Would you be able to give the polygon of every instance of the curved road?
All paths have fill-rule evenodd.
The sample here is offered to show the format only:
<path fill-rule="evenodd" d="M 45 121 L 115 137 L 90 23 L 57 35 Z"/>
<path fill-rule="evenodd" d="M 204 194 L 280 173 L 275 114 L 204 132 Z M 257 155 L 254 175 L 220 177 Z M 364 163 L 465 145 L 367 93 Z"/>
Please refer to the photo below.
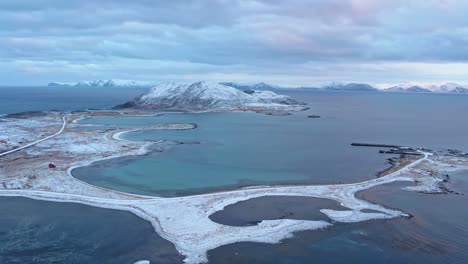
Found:
<path fill-rule="evenodd" d="M 54 134 L 38 140 L 23 146 L 16 148 L 15 149 L 0 153 L 0 157 L 10 154 L 15 152 L 32 146 L 47 140 L 59 135 L 63 132 L 66 127 L 67 123 L 67 120 L 66 120 L 69 115 L 68 113 L 67 115 L 66 115 L 62 117 L 62 122 L 63 120 L 62 126 L 59 131 Z"/>

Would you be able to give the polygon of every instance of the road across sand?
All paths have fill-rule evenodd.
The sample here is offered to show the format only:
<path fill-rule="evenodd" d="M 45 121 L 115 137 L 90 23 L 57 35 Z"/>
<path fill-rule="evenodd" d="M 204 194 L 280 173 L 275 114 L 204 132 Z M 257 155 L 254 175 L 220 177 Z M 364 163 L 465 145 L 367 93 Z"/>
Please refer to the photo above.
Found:
<path fill-rule="evenodd" d="M 62 125 L 59 131 L 54 134 L 41 139 L 35 141 L 26 145 L 20 147 L 4 152 L 0 153 L 0 157 L 5 156 L 12 153 L 22 150 L 35 145 L 42 142 L 50 139 L 61 134 L 62 134 L 66 127 L 67 123 L 67 118 L 69 115 L 69 114 L 62 116 L 62 121 L 63 121 Z"/>

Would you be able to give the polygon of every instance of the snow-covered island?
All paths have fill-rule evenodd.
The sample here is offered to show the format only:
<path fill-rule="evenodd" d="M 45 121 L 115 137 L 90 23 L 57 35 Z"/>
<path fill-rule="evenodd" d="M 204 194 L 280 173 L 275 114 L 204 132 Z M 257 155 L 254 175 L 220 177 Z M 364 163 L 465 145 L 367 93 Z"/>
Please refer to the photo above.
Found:
<path fill-rule="evenodd" d="M 215 111 L 219 112 L 228 111 L 249 111 L 267 113 L 281 113 L 293 111 L 300 111 L 308 109 L 305 105 L 287 96 L 277 94 L 271 91 L 259 90 L 240 90 L 223 84 L 206 82 L 201 81 L 190 84 L 174 83 L 165 83 L 157 85 L 145 93 L 135 99 L 116 107 L 118 109 L 147 109 L 163 111 L 187 111 L 191 112 L 210 111 Z"/>

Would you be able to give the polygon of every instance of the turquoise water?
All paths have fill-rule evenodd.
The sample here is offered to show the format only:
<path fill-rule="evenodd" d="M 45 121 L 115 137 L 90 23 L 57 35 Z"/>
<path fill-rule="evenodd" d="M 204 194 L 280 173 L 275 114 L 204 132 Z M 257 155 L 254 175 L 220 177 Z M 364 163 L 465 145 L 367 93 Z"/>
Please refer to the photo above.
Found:
<path fill-rule="evenodd" d="M 259 184 L 304 183 L 330 183 L 340 181 L 349 182 L 374 177 L 375 173 L 385 167 L 385 156 L 375 155 L 376 149 L 350 147 L 351 137 L 334 138 L 327 136 L 336 132 L 336 122 L 332 119 L 308 119 L 302 114 L 284 117 L 270 116 L 251 113 L 207 113 L 203 114 L 172 114 L 156 117 L 135 117 L 101 118 L 82 121 L 87 123 L 104 124 L 123 126 L 136 126 L 172 122 L 193 122 L 198 125 L 197 129 L 184 131 L 147 131 L 128 134 L 124 137 L 133 140 L 150 140 L 161 139 L 201 143 L 177 145 L 162 152 L 123 161 L 105 161 L 95 166 L 80 168 L 73 171 L 75 177 L 96 185 L 135 193 L 159 195 L 174 195 L 203 192 L 218 188 L 233 188 L 241 186 Z"/>
<path fill-rule="evenodd" d="M 309 103 L 311 110 L 287 116 L 270 116 L 252 113 L 168 114 L 157 117 L 106 117 L 84 120 L 84 123 L 100 124 L 112 127 L 130 127 L 164 123 L 197 123 L 198 129 L 183 131 L 146 131 L 127 134 L 126 138 L 133 140 L 154 140 L 161 139 L 201 143 L 174 146 L 161 153 L 118 161 L 106 161 L 90 167 L 76 169 L 72 172 L 78 178 L 95 185 L 134 193 L 171 196 L 205 192 L 217 189 L 228 189 L 242 186 L 262 184 L 329 183 L 360 181 L 374 177 L 377 172 L 385 168 L 388 155 L 379 155 L 377 148 L 362 148 L 349 146 L 351 142 L 367 142 L 397 144 L 431 148 L 455 148 L 468 149 L 468 142 L 465 136 L 468 132 L 468 122 L 460 122 L 464 117 L 459 113 L 468 112 L 468 96 L 361 93 L 291 93 L 298 99 Z M 308 119 L 309 114 L 322 115 L 321 119 Z"/>

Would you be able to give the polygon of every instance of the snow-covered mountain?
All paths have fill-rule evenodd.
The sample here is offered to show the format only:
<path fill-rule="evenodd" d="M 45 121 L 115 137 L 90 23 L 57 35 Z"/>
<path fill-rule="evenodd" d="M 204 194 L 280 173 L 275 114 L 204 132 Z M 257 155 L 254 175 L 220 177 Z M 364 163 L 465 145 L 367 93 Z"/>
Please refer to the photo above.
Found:
<path fill-rule="evenodd" d="M 333 82 L 329 84 L 321 86 L 291 87 L 281 86 L 262 82 L 250 84 L 245 84 L 234 82 L 221 82 L 219 85 L 230 87 L 243 91 L 248 90 L 262 91 L 265 90 L 272 90 L 276 91 L 287 90 L 318 91 L 347 91 L 351 92 L 358 91 L 371 91 L 394 92 L 428 93 L 451 93 L 468 94 L 468 84 L 462 84 L 450 82 L 431 83 L 425 82 L 411 82 L 396 84 L 381 84 L 353 83 Z M 47 85 L 50 87 L 129 87 L 153 87 L 159 84 L 156 82 L 125 80 L 113 79 L 111 80 L 105 80 L 83 81 L 76 83 L 68 83 L 52 82 Z"/>
<path fill-rule="evenodd" d="M 382 91 L 389 92 L 423 92 L 444 93 L 468 93 L 468 85 L 448 82 L 442 83 L 427 83 L 413 82 L 404 83 L 393 85 L 381 85 Z"/>
<path fill-rule="evenodd" d="M 201 82 L 196 82 L 191 84 L 171 83 L 165 83 L 157 85 L 142 95 L 122 105 L 117 106 L 116 108 L 128 108 L 145 109 L 168 110 L 191 111 L 254 111 L 258 112 L 293 111 L 299 111 L 307 109 L 304 105 L 285 95 L 280 95 L 270 91 L 248 90 L 244 91 L 228 86 L 217 83 Z"/>
<path fill-rule="evenodd" d="M 338 83 L 333 83 L 320 88 L 323 90 L 345 91 L 375 91 L 379 90 L 377 89 L 372 86 L 368 84 L 362 83 L 350 83 L 346 84 Z"/>
<path fill-rule="evenodd" d="M 56 82 L 51 82 L 50 84 L 49 82 L 47 86 L 50 87 L 63 87 L 72 86 L 66 83 Z"/>
<path fill-rule="evenodd" d="M 447 82 L 443 83 L 429 83 L 411 82 L 406 83 L 396 84 L 382 84 L 372 85 L 364 83 L 333 83 L 317 88 L 299 88 L 304 90 L 304 89 L 324 91 L 371 91 L 394 92 L 400 92 L 423 93 L 468 93 L 468 85 L 464 85 L 456 83 Z"/>
<path fill-rule="evenodd" d="M 455 88 L 450 92 L 455 93 L 467 93 L 468 95 L 468 88 L 462 87 L 457 87 Z"/>
<path fill-rule="evenodd" d="M 417 86 L 413 86 L 405 88 L 396 86 L 392 86 L 394 87 L 387 88 L 382 91 L 389 92 L 409 92 L 418 93 L 420 92 L 431 93 L 432 91 L 428 89 Z"/>
<path fill-rule="evenodd" d="M 286 87 L 278 86 L 279 85 L 274 85 L 263 82 L 251 84 L 245 84 L 233 82 L 221 82 L 220 84 L 242 90 L 246 90 L 250 89 L 255 90 L 270 90 L 283 89 L 287 89 Z"/>
<path fill-rule="evenodd" d="M 311 90 L 320 91 L 377 91 L 378 89 L 368 84 L 362 83 L 349 83 L 333 82 L 324 86 L 290 87 L 275 85 L 262 82 L 253 84 L 243 84 L 232 82 L 222 82 L 221 84 L 243 90 L 251 89 L 254 90 L 273 90 L 292 89 L 313 91 Z"/>
<path fill-rule="evenodd" d="M 103 80 L 83 81 L 75 83 L 68 83 L 52 82 L 47 85 L 50 87 L 151 87 L 157 84 L 156 82 L 137 81 L 131 80 L 122 80 L 117 79 L 113 80 Z"/>

